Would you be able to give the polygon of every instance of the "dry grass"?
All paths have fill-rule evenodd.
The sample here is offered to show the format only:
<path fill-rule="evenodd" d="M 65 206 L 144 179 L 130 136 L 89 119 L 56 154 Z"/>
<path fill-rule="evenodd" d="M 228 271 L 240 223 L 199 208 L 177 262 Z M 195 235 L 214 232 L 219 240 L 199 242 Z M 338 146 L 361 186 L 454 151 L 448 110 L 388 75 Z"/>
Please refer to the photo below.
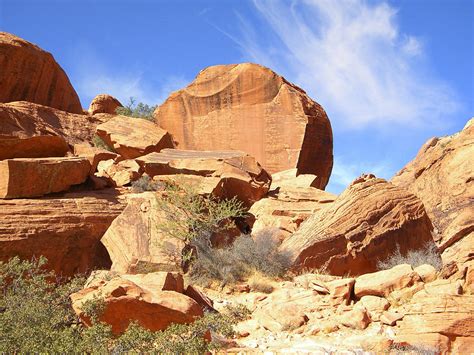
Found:
<path fill-rule="evenodd" d="M 259 292 L 263 293 L 268 294 L 272 293 L 274 290 L 273 281 L 264 275 L 258 272 L 255 272 L 249 277 L 248 282 L 250 289 L 254 292 Z"/>
<path fill-rule="evenodd" d="M 384 260 L 379 260 L 377 263 L 377 268 L 380 270 L 385 270 L 393 268 L 395 266 L 402 264 L 409 264 L 414 268 L 426 264 L 432 265 L 436 270 L 440 270 L 443 266 L 440 254 L 437 248 L 434 243 L 431 244 L 426 244 L 423 249 L 415 250 L 410 250 L 404 255 L 402 255 L 398 246 L 394 253 Z"/>

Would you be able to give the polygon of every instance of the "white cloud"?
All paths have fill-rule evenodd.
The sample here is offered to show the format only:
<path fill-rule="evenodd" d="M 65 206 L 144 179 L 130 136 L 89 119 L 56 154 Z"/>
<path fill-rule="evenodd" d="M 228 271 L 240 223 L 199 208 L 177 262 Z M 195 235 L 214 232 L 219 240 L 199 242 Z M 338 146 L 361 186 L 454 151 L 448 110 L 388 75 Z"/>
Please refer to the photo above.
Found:
<path fill-rule="evenodd" d="M 423 47 L 419 39 L 401 32 L 397 22 L 397 10 L 384 2 L 375 3 L 362 0 L 304 0 L 298 1 L 254 0 L 255 6 L 277 40 L 269 42 L 266 35 L 264 44 L 250 23 L 240 18 L 242 35 L 237 43 L 242 49 L 247 58 L 268 66 L 289 76 L 327 109 L 332 121 L 342 129 L 359 129 L 369 125 L 388 127 L 394 124 L 417 126 L 441 124 L 443 116 L 457 110 L 457 101 L 450 87 L 427 73 L 423 64 Z"/>

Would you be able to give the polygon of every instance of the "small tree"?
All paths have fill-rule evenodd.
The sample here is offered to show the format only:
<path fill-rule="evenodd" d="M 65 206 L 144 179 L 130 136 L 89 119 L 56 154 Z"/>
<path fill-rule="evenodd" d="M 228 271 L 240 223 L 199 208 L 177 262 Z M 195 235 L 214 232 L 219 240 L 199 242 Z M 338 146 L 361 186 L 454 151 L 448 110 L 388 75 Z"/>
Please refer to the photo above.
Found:
<path fill-rule="evenodd" d="M 136 105 L 136 100 L 132 97 L 129 98 L 129 103 L 123 107 L 119 107 L 116 109 L 116 113 L 122 115 L 138 118 L 146 119 L 152 121 L 153 121 L 153 113 L 157 106 L 150 106 L 141 102 Z"/>

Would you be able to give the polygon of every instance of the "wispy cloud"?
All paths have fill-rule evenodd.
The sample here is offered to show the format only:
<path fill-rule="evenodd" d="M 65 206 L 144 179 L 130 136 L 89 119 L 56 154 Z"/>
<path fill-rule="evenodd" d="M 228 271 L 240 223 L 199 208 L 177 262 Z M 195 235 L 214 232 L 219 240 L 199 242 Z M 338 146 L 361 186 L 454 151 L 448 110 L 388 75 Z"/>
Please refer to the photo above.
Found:
<path fill-rule="evenodd" d="M 289 75 L 325 107 L 330 114 L 331 119 L 343 129 L 359 129 L 369 125 L 385 127 L 395 124 L 418 126 L 440 124 L 443 116 L 456 110 L 458 105 L 456 97 L 451 88 L 425 70 L 423 45 L 420 39 L 400 31 L 396 9 L 384 2 L 377 3 L 361 0 L 304 0 L 298 1 L 254 0 L 254 5 L 269 27 L 276 41 L 262 43 L 253 25 L 239 15 L 241 34 L 238 43 L 247 58 L 273 68 Z"/>

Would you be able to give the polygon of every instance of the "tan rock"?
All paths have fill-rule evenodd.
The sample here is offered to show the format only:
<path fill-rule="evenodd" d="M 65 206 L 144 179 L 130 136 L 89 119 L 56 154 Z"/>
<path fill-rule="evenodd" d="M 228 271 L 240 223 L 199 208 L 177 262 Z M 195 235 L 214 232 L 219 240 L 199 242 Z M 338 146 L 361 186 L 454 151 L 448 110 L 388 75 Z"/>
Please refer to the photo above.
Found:
<path fill-rule="evenodd" d="M 402 254 L 410 250 L 422 249 L 434 241 L 431 236 L 431 223 L 420 200 L 406 191 L 372 175 L 365 175 L 354 181 L 336 200 L 307 219 L 293 235 L 284 240 L 281 246 L 282 251 L 290 253 L 294 270 L 311 269 L 324 269 L 328 272 L 335 275 L 358 275 L 377 270 L 377 261 L 386 259 L 400 247 Z"/>
<path fill-rule="evenodd" d="M 474 242 L 471 236 L 470 247 L 457 248 L 457 252 L 449 252 L 450 248 L 454 247 L 459 243 L 464 243 L 464 238 L 474 235 L 474 206 L 472 202 L 474 195 L 474 122 L 472 118 L 461 132 L 449 136 L 430 139 L 420 150 L 416 158 L 405 166 L 392 180 L 394 184 L 405 187 L 421 199 L 435 228 L 437 244 L 444 253 L 449 253 L 449 257 L 443 256 L 443 260 L 446 264 L 450 261 L 464 262 L 468 255 L 473 250 Z"/>
<path fill-rule="evenodd" d="M 99 240 L 112 222 L 120 213 L 125 206 L 123 199 L 115 190 L 109 189 L 95 192 L 70 193 L 59 196 L 44 198 L 8 200 L 0 200 L 0 260 L 5 261 L 14 256 L 29 260 L 33 257 L 45 256 L 48 260 L 47 267 L 60 275 L 70 276 L 77 273 L 84 273 L 93 269 L 110 267 L 111 263 L 107 252 Z"/>
<path fill-rule="evenodd" d="M 474 261 L 470 261 L 472 262 L 468 263 L 468 268 L 466 272 L 465 282 L 463 286 L 466 293 L 474 295 Z"/>
<path fill-rule="evenodd" d="M 117 99 L 110 95 L 104 94 L 100 94 L 95 97 L 90 104 L 88 111 L 92 115 L 99 113 L 115 114 L 117 108 L 123 106 Z"/>
<path fill-rule="evenodd" d="M 309 320 L 305 313 L 299 305 L 292 303 L 285 303 L 283 304 L 277 304 L 273 307 L 271 313 L 264 310 L 257 311 L 253 314 L 253 318 L 257 320 L 261 326 L 273 332 L 289 331 L 293 331 L 304 325 Z"/>
<path fill-rule="evenodd" d="M 98 120 L 89 116 L 69 113 L 45 106 L 23 101 L 0 104 L 0 159 L 23 158 L 54 157 L 65 156 L 69 149 L 68 145 L 72 145 L 91 141 Z"/>
<path fill-rule="evenodd" d="M 90 170 L 90 164 L 87 159 L 70 157 L 71 158 L 23 158 L 11 159 L 0 161 L 0 198 L 10 198 L 33 197 L 40 196 L 51 193 L 64 191 L 69 189 L 73 185 L 81 184 L 86 180 Z"/>
<path fill-rule="evenodd" d="M 405 352 L 420 353 L 448 354 L 450 347 L 450 341 L 448 337 L 437 333 L 425 333 L 421 335 L 419 334 L 406 334 L 397 336 L 393 343 L 392 348 L 400 349 Z M 463 354 L 461 353 L 453 353 L 456 354 Z"/>
<path fill-rule="evenodd" d="M 119 334 L 126 330 L 131 321 L 135 321 L 144 328 L 155 331 L 164 329 L 173 323 L 177 324 L 190 323 L 204 314 L 199 305 L 189 297 L 180 293 L 172 291 L 159 291 L 149 286 L 145 283 L 140 285 L 121 277 L 117 277 L 101 285 L 85 289 L 71 295 L 72 304 L 74 309 L 84 324 L 90 325 L 90 318 L 83 312 L 82 307 L 85 302 L 99 298 L 105 303 L 105 308 L 98 320 L 110 324 L 114 333 Z"/>
<path fill-rule="evenodd" d="M 171 175 L 182 174 L 203 176 L 220 179 L 217 188 L 212 191 L 214 196 L 220 198 L 231 198 L 235 196 L 246 205 L 249 206 L 260 199 L 267 193 L 271 183 L 271 178 L 269 175 L 254 158 L 242 152 L 236 151 L 187 151 L 172 149 L 164 149 L 159 153 L 152 153 L 136 159 L 143 169 L 145 173 L 152 177 L 156 175 Z M 214 184 L 217 180 L 213 179 L 210 183 Z"/>
<path fill-rule="evenodd" d="M 380 317 L 380 321 L 384 324 L 391 326 L 392 326 L 396 325 L 397 321 L 403 319 L 404 315 L 404 314 L 393 311 L 385 311 Z"/>
<path fill-rule="evenodd" d="M 112 270 L 122 273 L 138 273 L 156 271 L 180 271 L 181 259 L 181 254 L 184 244 L 177 239 L 168 237 L 159 229 L 160 217 L 155 193 L 148 192 L 129 198 L 129 203 L 120 216 L 115 219 L 101 240 L 108 251 L 112 262 Z"/>
<path fill-rule="evenodd" d="M 95 175 L 99 177 L 104 177 L 108 178 L 112 186 L 116 186 L 120 187 L 123 186 L 128 185 L 132 182 L 138 180 L 142 174 L 142 170 L 140 166 L 136 161 L 131 159 L 126 159 L 128 160 L 123 160 L 117 163 L 113 160 L 107 160 L 101 161 L 98 165 L 98 173 Z"/>
<path fill-rule="evenodd" d="M 355 282 L 355 279 L 351 278 L 344 278 L 346 279 L 334 280 L 336 281 L 327 282 L 326 284 L 329 290 L 331 299 L 334 304 L 344 304 L 348 305 L 351 300 L 351 295 L 352 295 Z"/>
<path fill-rule="evenodd" d="M 310 174 L 298 174 L 298 168 L 282 171 L 272 174 L 272 180 L 271 191 L 283 187 L 296 189 L 313 187 L 317 187 L 318 178 L 316 175 Z"/>
<path fill-rule="evenodd" d="M 430 295 L 439 295 L 443 294 L 452 295 L 459 295 L 463 294 L 463 280 L 446 280 L 440 279 L 442 280 L 436 280 L 430 283 L 425 284 L 424 288 L 424 292 Z"/>
<path fill-rule="evenodd" d="M 347 312 L 346 312 L 341 316 L 339 318 L 339 322 L 343 325 L 350 328 L 363 330 L 367 328 L 371 321 L 371 320 L 366 309 L 361 307 L 359 307 Z"/>
<path fill-rule="evenodd" d="M 432 265 L 426 264 L 414 268 L 414 271 L 420 276 L 422 281 L 426 283 L 430 282 L 435 280 L 437 276 L 437 271 Z"/>
<path fill-rule="evenodd" d="M 369 313 L 370 318 L 374 321 L 379 321 L 382 314 L 391 306 L 388 300 L 382 297 L 368 295 L 361 297 L 359 302 Z"/>
<path fill-rule="evenodd" d="M 97 169 L 99 162 L 106 160 L 114 159 L 118 157 L 118 154 L 100 148 L 94 147 L 86 143 L 81 143 L 83 144 L 78 144 L 74 145 L 74 152 L 75 156 L 87 158 L 90 162 L 91 166 L 90 174 L 92 175 Z"/>
<path fill-rule="evenodd" d="M 417 282 L 421 281 L 419 275 L 412 269 L 411 265 L 403 264 L 394 267 L 390 269 L 362 275 L 358 277 L 355 282 L 354 291 L 356 297 L 360 298 L 367 295 L 380 296 L 382 297 L 387 296 L 393 291 L 402 289 L 411 286 Z"/>
<path fill-rule="evenodd" d="M 147 154 L 153 152 L 158 152 L 165 148 L 173 148 L 173 143 L 169 134 L 154 123 L 144 119 L 128 117 L 126 116 L 117 115 L 110 118 L 108 121 L 97 126 L 96 133 L 108 146 L 113 147 L 115 151 L 125 159 L 133 159 Z"/>
<path fill-rule="evenodd" d="M 158 291 L 174 291 L 180 293 L 184 293 L 184 280 L 182 274 L 178 273 L 166 272 L 151 272 L 153 273 L 141 274 L 134 274 L 136 275 L 125 274 L 120 276 L 124 279 L 130 281 L 134 283 L 142 288 L 151 292 Z"/>
<path fill-rule="evenodd" d="M 78 114 L 82 114 L 82 107 L 78 96 L 71 84 L 66 74 L 56 61 L 52 55 L 35 45 L 12 34 L 5 32 L 0 32 L 0 66 L 2 69 L 0 73 L 0 81 L 2 84 L 0 90 L 0 102 L 27 101 L 56 108 L 62 110 Z"/>
<path fill-rule="evenodd" d="M 180 149 L 203 150 L 241 150 L 255 157 L 265 169 L 272 173 L 297 167 L 299 174 L 313 174 L 319 177 L 315 187 L 324 188 L 328 182 L 332 166 L 332 133 L 330 123 L 322 107 L 307 96 L 305 92 L 270 70 L 257 64 L 245 63 L 234 65 L 219 65 L 203 69 L 189 86 L 172 94 L 162 105 L 155 110 L 155 120 L 160 126 L 172 134 Z"/>

